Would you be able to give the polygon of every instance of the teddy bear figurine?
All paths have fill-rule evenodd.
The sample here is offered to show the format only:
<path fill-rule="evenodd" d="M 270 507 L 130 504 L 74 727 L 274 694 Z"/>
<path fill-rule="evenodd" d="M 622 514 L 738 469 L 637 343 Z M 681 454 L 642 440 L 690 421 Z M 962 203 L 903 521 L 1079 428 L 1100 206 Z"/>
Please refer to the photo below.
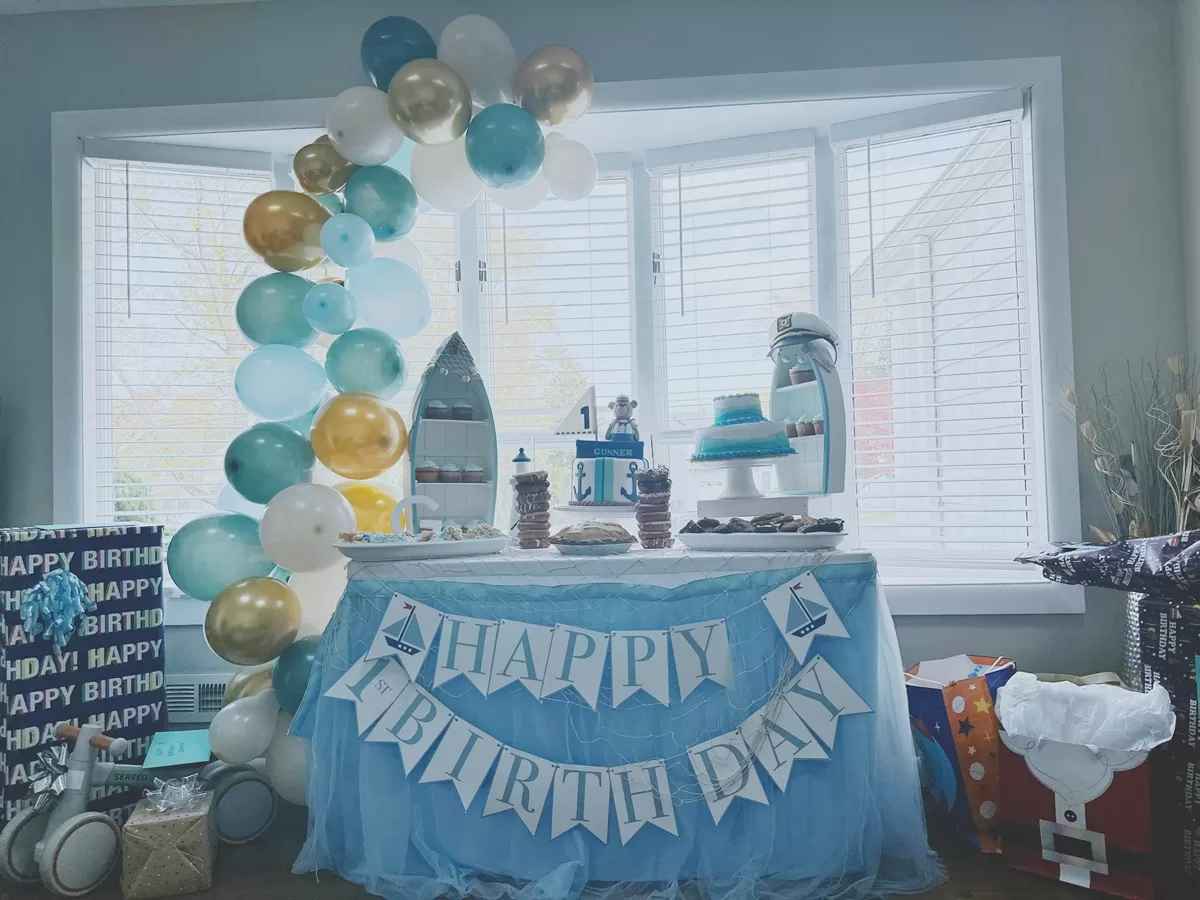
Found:
<path fill-rule="evenodd" d="M 633 411 L 638 405 L 636 400 L 632 400 L 626 395 L 621 394 L 608 404 L 609 409 L 613 411 L 613 420 L 609 425 L 605 434 L 605 440 L 626 441 L 637 441 L 641 439 L 636 421 L 633 417 Z"/>

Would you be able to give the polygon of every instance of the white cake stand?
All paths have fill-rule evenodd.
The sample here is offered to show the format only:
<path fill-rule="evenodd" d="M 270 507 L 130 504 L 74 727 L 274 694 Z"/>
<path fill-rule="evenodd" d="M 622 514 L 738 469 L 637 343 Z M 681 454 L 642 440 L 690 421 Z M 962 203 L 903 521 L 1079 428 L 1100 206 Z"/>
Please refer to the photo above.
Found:
<path fill-rule="evenodd" d="M 766 497 L 755 485 L 753 469 L 773 466 L 779 460 L 788 458 L 791 454 L 780 454 L 771 456 L 704 460 L 693 460 L 690 464 L 693 469 L 701 470 L 712 469 L 725 469 L 727 473 L 725 485 L 717 500 L 728 500 L 759 499 Z"/>

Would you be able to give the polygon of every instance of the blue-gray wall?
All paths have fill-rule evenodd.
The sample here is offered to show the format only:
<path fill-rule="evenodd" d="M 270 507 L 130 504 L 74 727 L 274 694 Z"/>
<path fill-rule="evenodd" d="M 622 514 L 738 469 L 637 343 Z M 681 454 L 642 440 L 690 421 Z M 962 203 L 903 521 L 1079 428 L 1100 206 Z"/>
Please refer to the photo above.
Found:
<path fill-rule="evenodd" d="M 577 47 L 602 81 L 1060 55 L 1063 65 L 1075 366 L 1081 386 L 1101 362 L 1183 351 L 1185 335 L 1172 15 L 1170 0 L 550 0 L 372 2 L 368 0 L 279 0 L 259 3 L 0 17 L 0 427 L 0 524 L 46 522 L 51 514 L 51 311 L 49 114 L 54 111 L 330 96 L 362 79 L 356 51 L 363 28 L 380 15 L 402 12 L 423 22 L 435 35 L 453 16 L 482 11 L 503 24 L 521 53 L 555 41 Z M 1114 664 L 1120 625 L 1115 597 L 1096 594 L 1086 617 L 901 620 L 901 641 L 908 659 L 967 649 L 1018 655 L 1028 667 L 1080 671 Z M 1101 512 L 1090 479 L 1084 479 L 1084 520 L 1099 521 Z"/>

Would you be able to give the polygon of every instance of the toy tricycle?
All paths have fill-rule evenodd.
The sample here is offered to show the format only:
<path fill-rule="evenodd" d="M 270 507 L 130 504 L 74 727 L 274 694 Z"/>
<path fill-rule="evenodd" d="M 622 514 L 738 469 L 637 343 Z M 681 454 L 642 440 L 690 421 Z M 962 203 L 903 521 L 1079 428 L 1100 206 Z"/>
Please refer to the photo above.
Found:
<path fill-rule="evenodd" d="M 74 726 L 63 723 L 56 728 L 58 738 L 75 741 L 64 777 L 65 789 L 47 804 L 20 812 L 0 832 L 0 874 L 17 883 L 33 883 L 39 880 L 51 891 L 61 896 L 78 897 L 96 888 L 108 877 L 120 857 L 121 829 L 107 814 L 86 811 L 91 789 L 107 785 L 152 788 L 168 771 L 97 761 L 96 751 L 107 751 L 114 758 L 128 752 L 128 741 L 103 735 L 97 725 Z M 249 766 L 232 766 L 217 762 L 204 767 L 198 774 L 214 790 L 212 817 L 218 838 L 225 843 L 246 843 L 260 836 L 269 826 L 276 812 L 276 796 L 265 777 Z M 179 770 L 169 770 L 171 776 L 178 776 Z"/>

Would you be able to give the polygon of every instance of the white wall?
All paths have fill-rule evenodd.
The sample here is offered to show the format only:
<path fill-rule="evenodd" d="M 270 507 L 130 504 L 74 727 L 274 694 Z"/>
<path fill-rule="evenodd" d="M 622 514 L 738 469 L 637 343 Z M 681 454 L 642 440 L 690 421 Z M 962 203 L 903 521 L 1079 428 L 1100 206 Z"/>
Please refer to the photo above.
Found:
<path fill-rule="evenodd" d="M 361 79 L 357 49 L 362 31 L 377 17 L 402 9 L 434 32 L 461 13 L 485 11 L 509 30 L 520 53 L 549 42 L 569 43 L 589 60 L 599 81 L 1060 55 L 1063 67 L 1075 362 L 1081 384 L 1103 363 L 1181 351 L 1185 345 L 1172 23 L 1171 0 L 906 0 L 605 0 L 601 2 L 409 0 L 403 4 L 365 0 L 292 0 L 281 2 L 0 17 L 0 325 L 0 523 L 45 522 L 51 513 L 50 209 L 49 120 L 50 111 L 330 96 Z M 1114 665 L 1120 637 L 1118 598 L 1094 599 L 1086 617 L 902 620 L 899 629 L 907 659 L 963 650 L 1013 654 L 1028 668 L 1081 671 Z M 1084 521 L 1100 521 L 1101 509 L 1090 479 L 1084 479 Z"/>

